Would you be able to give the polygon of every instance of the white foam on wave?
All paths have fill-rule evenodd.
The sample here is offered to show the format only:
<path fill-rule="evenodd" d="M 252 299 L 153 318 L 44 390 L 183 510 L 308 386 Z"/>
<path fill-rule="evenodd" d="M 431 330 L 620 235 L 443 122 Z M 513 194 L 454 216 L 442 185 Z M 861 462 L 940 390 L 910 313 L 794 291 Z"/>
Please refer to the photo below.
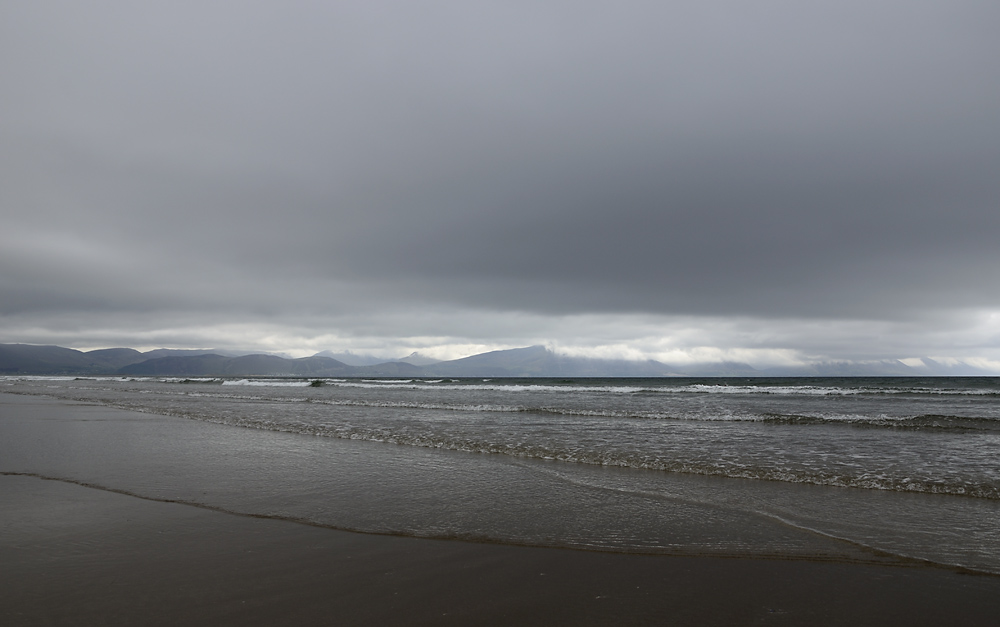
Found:
<path fill-rule="evenodd" d="M 830 387 L 806 385 L 776 386 L 758 385 L 694 384 L 689 386 L 654 388 L 659 392 L 722 394 L 810 396 L 846 396 L 880 394 L 950 395 L 995 396 L 999 393 L 991 389 L 908 387 L 876 387 L 872 386 L 850 387 Z"/>
<path fill-rule="evenodd" d="M 248 386 L 271 387 L 307 387 L 311 385 L 311 381 L 295 381 L 279 380 L 257 379 L 242 379 L 238 380 L 224 380 L 221 385 L 234 386 Z"/>
<path fill-rule="evenodd" d="M 820 387 L 816 386 L 767 386 L 747 385 L 743 386 L 725 385 L 696 384 L 672 388 L 663 388 L 664 391 L 717 394 L 756 394 L 826 396 L 831 395 L 853 395 L 865 393 L 873 390 L 862 388 Z"/>
<path fill-rule="evenodd" d="M 375 384 L 385 384 L 389 385 L 396 384 L 406 384 L 414 382 L 412 379 L 393 380 L 381 379 L 362 379 L 361 381 L 366 383 Z"/>
<path fill-rule="evenodd" d="M 29 375 L 6 375 L 4 376 L 0 376 L 0 380 L 12 382 L 23 381 L 73 381 L 81 378 L 82 377 L 70 376 L 51 376 Z"/>
<path fill-rule="evenodd" d="M 626 386 L 595 386 L 524 384 L 475 384 L 441 385 L 442 380 L 425 381 L 417 380 L 363 380 L 323 379 L 324 383 L 336 386 L 343 387 L 382 389 L 390 388 L 411 389 L 446 390 L 480 391 L 523 392 L 559 392 L 563 393 L 594 392 L 622 394 L 658 391 L 662 388 Z M 457 382 L 452 378 L 451 382 Z"/>
<path fill-rule="evenodd" d="M 820 468 L 791 467 L 780 464 L 761 464 L 756 459 L 724 460 L 675 458 L 670 455 L 647 454 L 640 451 L 620 451 L 590 447 L 565 447 L 546 442 L 513 441 L 479 436 L 428 432 L 420 433 L 400 431 L 382 426 L 293 422 L 279 422 L 269 418 L 244 416 L 220 418 L 188 415 L 193 418 L 235 426 L 327 437 L 477 453 L 610 467 L 620 467 L 733 478 L 868 489 L 872 490 L 965 496 L 1000 501 L 1000 486 L 990 481 L 924 477 L 898 476 L 884 472 L 834 472 Z"/>
<path fill-rule="evenodd" d="M 482 383 L 463 383 L 455 379 L 449 379 L 446 385 L 443 379 L 430 380 L 408 379 L 321 379 L 325 384 L 343 387 L 389 389 L 486 391 L 516 393 L 541 393 L 670 394 L 769 395 L 778 396 L 847 396 L 884 394 L 997 396 L 998 392 L 993 390 L 904 387 L 896 388 L 884 387 L 830 387 L 807 385 L 792 385 L 778 386 L 754 385 L 696 384 L 679 386 L 591 385 L 557 385 L 541 383 L 499 383 L 485 378 Z"/>

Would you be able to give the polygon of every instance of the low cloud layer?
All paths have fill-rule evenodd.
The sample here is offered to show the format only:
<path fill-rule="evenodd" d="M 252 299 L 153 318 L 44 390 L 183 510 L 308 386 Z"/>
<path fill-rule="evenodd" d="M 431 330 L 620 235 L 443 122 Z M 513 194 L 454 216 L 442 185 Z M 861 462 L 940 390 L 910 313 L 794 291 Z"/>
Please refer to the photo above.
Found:
<path fill-rule="evenodd" d="M 479 3 L 103 3 L 92 7 L 51 1 L 0 8 L 0 265 L 0 341 L 51 342 L 74 346 L 223 346 L 294 352 L 346 348 L 391 353 L 412 348 L 447 355 L 542 342 L 568 352 L 696 359 L 699 354 L 763 362 L 944 356 L 1000 360 L 1000 124 L 1000 47 L 994 32 L 1000 12 L 992 3 L 876 3 Z"/>

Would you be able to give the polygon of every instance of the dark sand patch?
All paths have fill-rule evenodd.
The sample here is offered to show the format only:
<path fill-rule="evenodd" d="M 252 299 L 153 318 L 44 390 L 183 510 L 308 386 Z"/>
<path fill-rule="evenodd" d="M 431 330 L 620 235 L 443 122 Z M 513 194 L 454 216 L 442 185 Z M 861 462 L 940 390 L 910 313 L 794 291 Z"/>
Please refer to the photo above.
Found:
<path fill-rule="evenodd" d="M 0 620 L 5 625 L 306 624 L 359 625 L 480 624 L 857 625 L 994 625 L 1000 615 L 1000 577 L 965 575 L 943 569 L 797 561 L 625 555 L 366 535 L 220 513 L 183 505 L 157 502 L 56 481 L 2 475 L 0 487 Z"/>

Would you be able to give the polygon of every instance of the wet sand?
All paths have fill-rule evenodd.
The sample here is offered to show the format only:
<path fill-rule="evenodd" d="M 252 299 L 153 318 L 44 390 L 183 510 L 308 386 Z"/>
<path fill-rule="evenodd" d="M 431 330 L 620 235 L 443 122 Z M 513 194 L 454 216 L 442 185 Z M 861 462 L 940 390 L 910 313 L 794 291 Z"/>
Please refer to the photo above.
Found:
<path fill-rule="evenodd" d="M 153 447 L 190 445 L 216 426 L 31 396 L 0 394 L 0 624 L 5 625 L 228 625 L 410 625 L 433 624 L 490 625 L 662 625 L 885 625 L 995 625 L 1000 614 L 1000 578 L 905 562 L 868 555 L 866 563 L 697 556 L 635 555 L 363 534 L 270 518 L 262 518 L 143 497 L 174 492 L 153 485 L 137 496 L 74 483 L 90 476 L 114 485 L 132 485 L 121 479 L 152 463 Z M 209 462 L 193 454 L 163 458 L 141 475 L 180 470 L 177 465 Z M 163 485 L 184 480 L 179 474 Z"/>
<path fill-rule="evenodd" d="M 233 515 L 175 503 L 164 503 L 53 480 L 6 475 L 0 477 L 0 620 L 4 625 L 271 624 L 320 625 L 522 624 L 821 625 L 993 625 L 1000 614 L 1000 577 L 971 575 L 925 566 L 904 567 L 801 561 L 627 555 L 358 534 L 281 521 Z"/>

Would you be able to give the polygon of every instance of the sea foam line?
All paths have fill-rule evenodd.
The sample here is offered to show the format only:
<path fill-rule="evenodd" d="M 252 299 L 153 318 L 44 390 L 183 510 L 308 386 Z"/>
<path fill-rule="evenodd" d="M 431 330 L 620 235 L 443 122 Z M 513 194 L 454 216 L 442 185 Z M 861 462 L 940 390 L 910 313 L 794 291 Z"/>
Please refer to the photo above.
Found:
<path fill-rule="evenodd" d="M 717 464 L 687 460 L 654 458 L 645 454 L 596 450 L 566 450 L 554 449 L 542 444 L 496 442 L 431 434 L 411 434 L 399 433 L 388 427 L 365 428 L 355 425 L 312 424 L 301 422 L 283 422 L 242 416 L 226 418 L 193 413 L 152 411 L 213 423 L 231 426 L 297 434 L 485 454 L 497 454 L 517 458 L 525 458 L 600 466 L 630 468 L 699 475 L 900 492 L 912 492 L 1000 500 L 1000 485 L 988 483 L 957 483 L 928 479 L 899 478 L 883 475 L 868 475 L 855 476 L 788 468 L 773 468 L 745 465 Z"/>

